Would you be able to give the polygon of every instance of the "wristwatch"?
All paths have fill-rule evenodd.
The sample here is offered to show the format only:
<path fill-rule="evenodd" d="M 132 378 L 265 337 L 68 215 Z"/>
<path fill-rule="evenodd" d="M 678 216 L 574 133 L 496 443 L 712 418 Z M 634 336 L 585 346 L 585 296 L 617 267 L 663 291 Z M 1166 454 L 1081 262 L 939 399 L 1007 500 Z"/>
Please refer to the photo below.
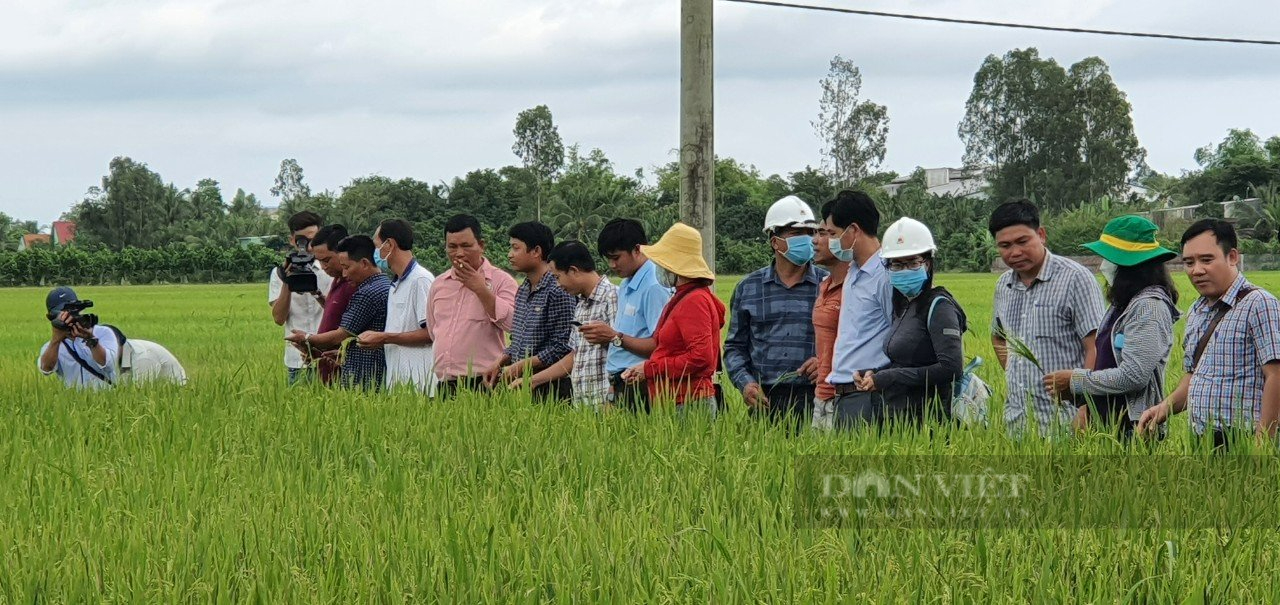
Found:
<path fill-rule="evenodd" d="M 620 332 L 615 332 L 615 335 L 611 342 L 612 345 L 617 347 L 622 348 L 623 344 L 623 334 Z"/>

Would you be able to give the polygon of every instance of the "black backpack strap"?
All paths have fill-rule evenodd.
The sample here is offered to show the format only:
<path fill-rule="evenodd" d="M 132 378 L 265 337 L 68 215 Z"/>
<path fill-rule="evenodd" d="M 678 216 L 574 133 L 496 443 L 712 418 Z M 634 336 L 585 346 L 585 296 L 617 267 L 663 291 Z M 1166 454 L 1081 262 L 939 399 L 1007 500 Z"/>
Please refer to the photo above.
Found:
<path fill-rule="evenodd" d="M 102 372 L 92 366 L 81 357 L 78 354 L 70 343 L 64 340 L 63 345 L 76 362 L 85 370 L 100 380 L 114 387 L 114 383 Z"/>

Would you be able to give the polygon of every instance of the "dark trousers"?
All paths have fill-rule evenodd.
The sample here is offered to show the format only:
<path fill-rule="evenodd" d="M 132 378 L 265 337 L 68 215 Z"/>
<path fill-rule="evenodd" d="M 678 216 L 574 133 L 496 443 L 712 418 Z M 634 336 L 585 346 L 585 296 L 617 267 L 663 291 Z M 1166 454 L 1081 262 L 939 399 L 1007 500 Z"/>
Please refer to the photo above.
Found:
<path fill-rule="evenodd" d="M 855 392 L 836 396 L 834 405 L 835 411 L 834 425 L 836 429 L 847 430 L 862 425 L 870 425 L 879 426 L 883 424 L 894 416 L 886 406 L 883 396 L 877 392 Z"/>
<path fill-rule="evenodd" d="M 437 396 L 442 399 L 451 399 L 456 397 L 459 391 L 474 392 L 478 392 L 487 390 L 482 377 L 458 377 L 447 379 L 440 381 L 437 387 Z"/>
<path fill-rule="evenodd" d="M 564 377 L 548 383 L 532 388 L 532 396 L 535 402 L 568 402 L 572 397 L 572 383 L 570 377 Z"/>
<path fill-rule="evenodd" d="M 613 398 L 612 402 L 614 406 L 633 412 L 649 414 L 651 404 L 648 389 L 645 383 L 628 384 L 622 380 L 620 373 L 610 375 L 610 382 Z"/>
<path fill-rule="evenodd" d="M 750 408 L 750 415 L 755 418 L 766 419 L 773 422 L 787 425 L 795 431 L 801 430 L 811 419 L 814 394 L 814 389 L 813 385 L 795 384 L 776 384 L 764 388 L 764 393 L 770 402 L 766 407 Z"/>

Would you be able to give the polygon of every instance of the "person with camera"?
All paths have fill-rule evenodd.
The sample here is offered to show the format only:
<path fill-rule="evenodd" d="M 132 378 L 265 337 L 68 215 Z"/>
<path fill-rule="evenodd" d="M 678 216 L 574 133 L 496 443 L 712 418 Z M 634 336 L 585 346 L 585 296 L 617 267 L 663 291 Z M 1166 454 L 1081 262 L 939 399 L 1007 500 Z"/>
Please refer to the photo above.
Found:
<path fill-rule="evenodd" d="M 272 270 L 269 280 L 268 302 L 271 307 L 273 319 L 277 325 L 283 326 L 285 337 L 297 331 L 308 333 L 317 331 L 324 312 L 325 299 L 333 281 L 309 250 L 309 245 L 321 229 L 322 218 L 310 210 L 293 214 L 287 221 L 290 232 L 291 248 L 282 266 Z M 286 344 L 284 355 L 288 383 L 292 384 L 310 376 L 312 370 L 306 364 L 302 353 L 291 345 Z"/>
<path fill-rule="evenodd" d="M 51 339 L 42 347 L 38 362 L 38 369 L 45 375 L 58 374 L 69 388 L 98 389 L 113 386 L 117 378 L 117 362 L 120 346 L 114 331 L 107 326 L 97 325 L 97 315 L 82 313 L 84 309 L 92 306 L 92 301 L 81 301 L 70 287 L 63 286 L 53 289 L 46 298 L 47 316 L 52 325 Z"/>

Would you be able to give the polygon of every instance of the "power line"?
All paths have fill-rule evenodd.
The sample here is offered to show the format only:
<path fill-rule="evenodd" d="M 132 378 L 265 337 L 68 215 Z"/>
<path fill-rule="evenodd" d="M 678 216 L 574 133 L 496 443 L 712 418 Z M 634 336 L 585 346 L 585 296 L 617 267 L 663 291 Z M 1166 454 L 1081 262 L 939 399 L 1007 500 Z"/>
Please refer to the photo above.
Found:
<path fill-rule="evenodd" d="M 727 2 L 850 14 L 879 17 L 960 24 L 1036 30 L 1058 32 L 1176 40 L 1187 41 L 1238 44 L 1269 45 L 1280 46 L 1280 40 L 1247 39 L 1137 32 L 1075 28 L 964 19 L 853 9 L 792 3 L 767 0 L 720 0 Z"/>

